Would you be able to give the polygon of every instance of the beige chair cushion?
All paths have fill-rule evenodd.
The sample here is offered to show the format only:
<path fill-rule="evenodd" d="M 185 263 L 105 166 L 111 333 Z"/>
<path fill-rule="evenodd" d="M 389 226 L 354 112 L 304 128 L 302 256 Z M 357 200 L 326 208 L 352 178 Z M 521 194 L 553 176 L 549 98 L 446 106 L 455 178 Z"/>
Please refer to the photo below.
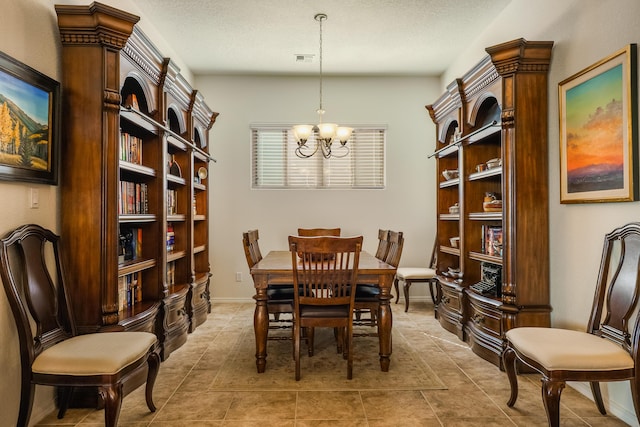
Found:
<path fill-rule="evenodd" d="M 634 368 L 634 363 L 630 354 L 621 347 L 606 339 L 584 332 L 554 328 L 530 327 L 519 327 L 507 331 L 506 337 L 511 343 L 513 348 L 517 349 L 521 354 L 539 363 L 547 370 L 596 371 L 603 370 L 612 370 Z"/>
<path fill-rule="evenodd" d="M 396 275 L 398 279 L 403 280 L 410 279 L 408 280 L 430 279 L 434 278 L 436 273 L 434 269 L 428 268 L 419 268 L 403 267 L 397 269 Z"/>
<path fill-rule="evenodd" d="M 64 375 L 85 376 L 103 374 L 114 374 L 144 356 L 155 343 L 157 339 L 155 335 L 147 332 L 106 332 L 102 333 L 89 334 L 76 336 L 59 343 L 43 351 L 35 360 L 32 366 L 33 373 Z"/>

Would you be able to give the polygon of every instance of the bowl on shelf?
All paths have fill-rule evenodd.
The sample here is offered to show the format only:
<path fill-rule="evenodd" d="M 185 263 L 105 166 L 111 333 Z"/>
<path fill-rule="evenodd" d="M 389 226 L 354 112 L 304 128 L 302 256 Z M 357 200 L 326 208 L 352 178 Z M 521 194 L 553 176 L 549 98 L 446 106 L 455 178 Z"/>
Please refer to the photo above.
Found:
<path fill-rule="evenodd" d="M 449 169 L 445 170 L 443 170 L 442 173 L 443 176 L 446 180 L 450 180 L 455 179 L 459 177 L 459 171 L 456 169 L 447 170 Z"/>
<path fill-rule="evenodd" d="M 488 160 L 486 163 L 488 169 L 492 169 L 498 167 L 500 167 L 502 164 L 502 160 L 499 158 L 495 158 Z"/>

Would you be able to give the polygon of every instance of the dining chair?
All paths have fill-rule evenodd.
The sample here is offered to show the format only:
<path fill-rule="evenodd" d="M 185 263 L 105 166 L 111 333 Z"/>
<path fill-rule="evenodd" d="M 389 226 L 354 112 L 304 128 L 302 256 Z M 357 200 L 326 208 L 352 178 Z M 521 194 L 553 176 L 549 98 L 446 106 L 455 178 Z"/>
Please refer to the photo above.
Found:
<path fill-rule="evenodd" d="M 56 386 L 60 388 L 58 419 L 64 418 L 74 388 L 81 387 L 96 389 L 105 409 L 104 420 L 105 426 L 112 427 L 117 425 L 123 397 L 142 383 L 146 369 L 146 405 L 152 413 L 157 409 L 153 402 L 153 388 L 160 364 L 156 335 L 148 332 L 101 332 L 78 335 L 66 287 L 59 245 L 61 237 L 33 223 L 13 230 L 0 240 L 0 274 L 18 331 L 21 361 L 20 405 L 17 426 L 28 426 L 31 413 L 36 385 Z"/>
<path fill-rule="evenodd" d="M 281 329 L 290 327 L 290 320 L 280 318 L 280 314 L 292 314 L 293 308 L 293 296 L 294 290 L 292 282 L 285 284 L 270 284 L 267 289 L 267 305 L 268 313 L 274 316 L 270 321 L 270 329 Z M 257 263 L 262 260 L 262 256 L 258 242 L 259 238 L 259 231 L 256 229 L 243 232 L 243 246 L 249 270 Z"/>
<path fill-rule="evenodd" d="M 379 229 L 378 234 L 378 245 L 375 257 L 381 260 L 384 260 L 388 252 L 388 248 L 389 230 Z"/>
<path fill-rule="evenodd" d="M 640 320 L 637 316 L 637 305 L 640 292 L 639 286 L 640 266 L 640 222 L 635 222 L 620 227 L 606 234 L 591 313 L 586 332 L 556 328 L 532 327 L 517 327 L 505 332 L 505 346 L 502 357 L 512 392 L 506 405 L 513 407 L 518 397 L 518 387 L 516 371 L 516 360 L 542 374 L 542 397 L 549 425 L 554 427 L 560 425 L 560 397 L 566 381 L 580 381 L 589 382 L 597 406 L 602 415 L 607 414 L 598 382 L 630 380 L 631 392 L 637 419 L 640 420 L 640 380 L 636 368 L 639 362 Z M 635 324 L 629 333 L 630 319 Z"/>
<path fill-rule="evenodd" d="M 437 265 L 437 243 L 434 242 L 430 260 L 429 267 L 402 267 L 397 269 L 394 284 L 396 295 L 396 305 L 400 299 L 399 286 L 399 282 L 403 282 L 403 291 L 405 303 L 405 312 L 408 312 L 409 304 L 409 292 L 410 288 L 413 283 L 427 283 L 431 298 L 434 305 L 439 302 L 439 293 L 437 285 L 436 271 Z"/>
<path fill-rule="evenodd" d="M 347 378 L 352 380 L 353 360 L 353 316 L 355 293 L 351 291 L 353 285 L 357 283 L 359 261 L 363 238 L 362 236 L 345 238 L 332 236 L 309 237 L 289 236 L 289 243 L 292 260 L 294 286 L 297 292 L 294 292 L 294 329 L 293 333 L 295 368 L 295 380 L 300 381 L 300 349 L 303 329 L 312 330 L 317 327 L 330 327 L 337 331 L 337 339 L 341 344 L 343 357 L 347 358 Z"/>
<path fill-rule="evenodd" d="M 373 327 L 377 325 L 377 316 L 379 305 L 379 298 L 380 290 L 378 286 L 371 284 L 358 284 L 356 291 L 355 310 L 356 308 L 356 324 L 367 324 Z M 402 253 L 404 241 L 403 232 L 398 232 L 389 230 L 387 233 L 386 253 L 383 261 L 395 267 L 399 265 L 400 260 Z M 369 311 L 369 319 L 361 319 L 361 313 Z"/>
<path fill-rule="evenodd" d="M 298 228 L 298 236 L 308 237 L 319 236 L 341 236 L 341 228 Z"/>

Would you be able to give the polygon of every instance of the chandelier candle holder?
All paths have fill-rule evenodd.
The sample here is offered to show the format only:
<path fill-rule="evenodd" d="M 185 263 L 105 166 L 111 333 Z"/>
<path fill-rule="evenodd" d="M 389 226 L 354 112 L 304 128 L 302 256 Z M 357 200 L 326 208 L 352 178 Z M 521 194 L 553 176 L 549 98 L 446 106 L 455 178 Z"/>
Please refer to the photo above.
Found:
<path fill-rule="evenodd" d="M 323 50 L 322 25 L 323 21 L 327 19 L 327 15 L 323 13 L 319 13 L 314 16 L 315 20 L 319 22 L 320 33 L 319 52 L 319 108 L 317 112 L 319 119 L 317 125 L 299 125 L 293 126 L 293 131 L 297 144 L 295 154 L 299 157 L 304 158 L 308 158 L 320 152 L 324 158 L 337 157 L 345 157 L 349 152 L 348 146 L 346 145 L 353 131 L 353 128 L 340 126 L 334 123 L 323 123 L 323 116 L 325 112 L 323 108 L 323 82 L 322 78 L 323 74 Z M 315 147 L 310 147 L 307 143 L 313 133 L 315 133 Z M 334 142 L 339 142 L 339 154 L 332 150 L 332 146 Z"/>

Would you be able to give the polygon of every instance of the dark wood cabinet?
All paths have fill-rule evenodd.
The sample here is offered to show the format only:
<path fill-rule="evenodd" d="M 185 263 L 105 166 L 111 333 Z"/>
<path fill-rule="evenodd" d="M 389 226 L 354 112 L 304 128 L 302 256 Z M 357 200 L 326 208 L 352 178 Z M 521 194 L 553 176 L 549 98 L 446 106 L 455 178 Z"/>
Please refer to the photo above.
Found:
<path fill-rule="evenodd" d="M 547 77 L 553 42 L 534 42 L 518 39 L 485 49 L 489 54 L 466 74 L 449 85 L 445 93 L 426 108 L 436 125 L 437 146 L 433 155 L 437 164 L 437 235 L 438 277 L 443 295 L 436 308 L 436 314 L 443 327 L 469 343 L 474 352 L 501 367 L 502 337 L 506 331 L 517 326 L 548 326 L 550 321 L 549 280 L 547 102 Z M 497 283 L 496 289 L 487 289 L 486 284 Z"/>
<path fill-rule="evenodd" d="M 63 129 L 61 187 L 61 227 L 66 257 L 64 261 L 75 315 L 81 332 L 105 330 L 148 330 L 158 334 L 163 360 L 186 341 L 188 333 L 204 322 L 210 309 L 209 290 L 208 178 L 202 170 L 208 171 L 213 159 L 209 154 L 208 133 L 217 116 L 206 104 L 201 94 L 191 87 L 171 60 L 164 57 L 136 26 L 138 16 L 98 3 L 88 6 L 56 5 L 62 44 Z"/>

